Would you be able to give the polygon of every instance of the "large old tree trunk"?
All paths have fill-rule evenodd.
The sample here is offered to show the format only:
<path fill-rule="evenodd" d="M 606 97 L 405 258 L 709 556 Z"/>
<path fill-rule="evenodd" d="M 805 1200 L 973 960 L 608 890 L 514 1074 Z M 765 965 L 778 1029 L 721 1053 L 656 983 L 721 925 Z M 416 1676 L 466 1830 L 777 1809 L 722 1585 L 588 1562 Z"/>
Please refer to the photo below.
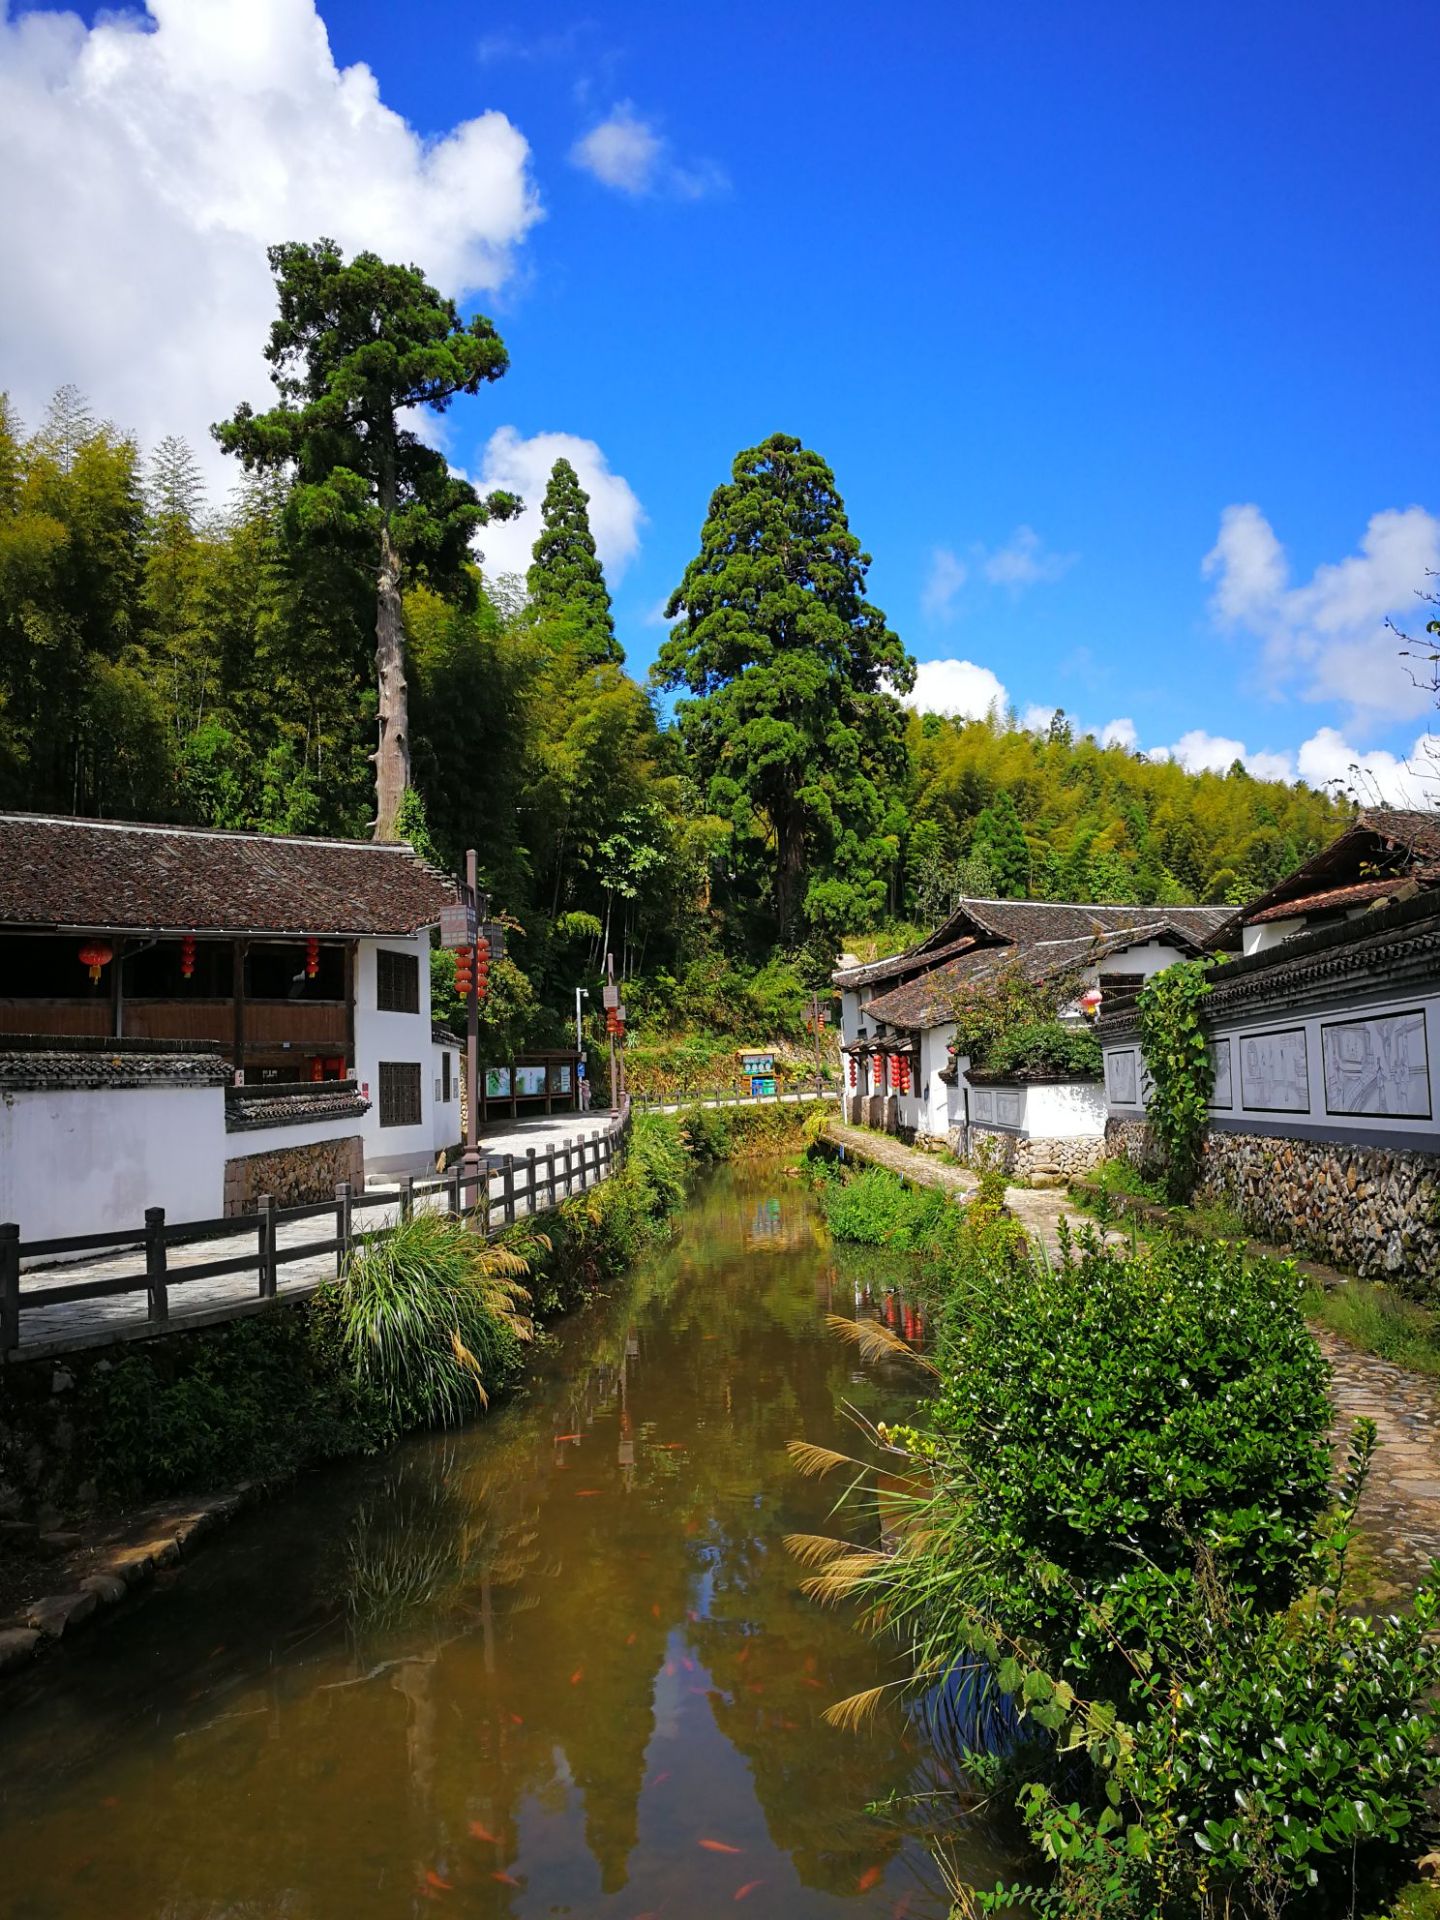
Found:
<path fill-rule="evenodd" d="M 398 812 L 410 781 L 410 748 L 408 718 L 408 687 L 405 674 L 403 617 L 400 589 L 400 563 L 391 531 L 389 508 L 382 498 L 381 548 L 377 590 L 376 663 L 378 694 L 378 743 L 374 756 L 377 804 L 374 839 L 395 840 Z"/>

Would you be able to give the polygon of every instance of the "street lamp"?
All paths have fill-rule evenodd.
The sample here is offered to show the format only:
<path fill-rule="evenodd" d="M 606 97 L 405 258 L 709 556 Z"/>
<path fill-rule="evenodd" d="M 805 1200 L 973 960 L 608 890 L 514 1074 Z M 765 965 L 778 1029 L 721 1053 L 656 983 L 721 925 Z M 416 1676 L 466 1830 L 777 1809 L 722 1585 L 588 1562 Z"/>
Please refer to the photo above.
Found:
<path fill-rule="evenodd" d="M 575 990 L 575 1026 L 577 1054 L 583 1056 L 584 1049 L 583 1044 L 582 1011 L 581 1004 L 582 1000 L 588 1000 L 588 990 L 578 986 Z"/>

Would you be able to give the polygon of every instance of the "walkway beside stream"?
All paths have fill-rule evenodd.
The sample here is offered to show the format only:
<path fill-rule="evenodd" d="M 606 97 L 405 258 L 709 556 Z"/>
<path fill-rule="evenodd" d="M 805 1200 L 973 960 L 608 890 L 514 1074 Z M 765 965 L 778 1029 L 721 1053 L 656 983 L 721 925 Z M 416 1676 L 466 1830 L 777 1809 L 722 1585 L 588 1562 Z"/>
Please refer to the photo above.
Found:
<path fill-rule="evenodd" d="M 1343 1464 L 1353 1422 L 1364 1417 L 1375 1422 L 1380 1447 L 1361 1511 L 1361 1541 L 1367 1558 L 1363 1581 L 1365 1604 L 1380 1608 L 1404 1604 L 1433 1559 L 1440 1559 L 1440 1382 L 1354 1348 L 1326 1327 L 1311 1328 L 1330 1366 L 1336 1418 L 1331 1440 L 1338 1467 Z M 942 1188 L 964 1197 L 975 1191 L 979 1179 L 968 1169 L 947 1164 L 892 1137 L 834 1122 L 826 1128 L 826 1137 L 850 1158 L 883 1167 L 916 1184 Z M 1062 1192 L 1008 1187 L 1006 1205 L 1053 1253 L 1061 1217 L 1074 1225 L 1097 1224 Z M 1323 1287 L 1352 1284 L 1343 1273 L 1305 1261 L 1306 1276 Z"/>

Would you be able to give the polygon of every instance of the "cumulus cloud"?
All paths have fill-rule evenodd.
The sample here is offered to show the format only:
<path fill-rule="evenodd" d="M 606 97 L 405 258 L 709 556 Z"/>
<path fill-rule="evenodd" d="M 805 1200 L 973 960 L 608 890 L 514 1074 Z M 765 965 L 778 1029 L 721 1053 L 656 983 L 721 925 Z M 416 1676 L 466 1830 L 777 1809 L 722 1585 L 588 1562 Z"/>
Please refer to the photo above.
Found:
<path fill-rule="evenodd" d="M 1409 756 L 1398 756 L 1382 750 L 1356 751 L 1335 728 L 1324 727 L 1300 746 L 1297 757 L 1299 776 L 1315 787 L 1341 787 L 1364 802 L 1380 802 L 1401 806 L 1422 807 L 1440 805 L 1440 736 L 1425 733 L 1418 737 Z"/>
<path fill-rule="evenodd" d="M 207 426 L 245 398 L 266 404 L 272 393 L 261 351 L 275 305 L 265 246 L 328 234 L 349 251 L 365 247 L 418 265 L 452 296 L 493 291 L 512 273 L 516 250 L 541 213 L 525 139 L 503 113 L 488 111 L 427 139 L 382 101 L 375 74 L 364 64 L 338 68 L 313 0 L 150 0 L 148 13 L 100 13 L 91 28 L 72 13 L 0 14 L 0 174 L 25 187 L 0 197 L 0 252 L 14 297 L 0 304 L 0 363 L 21 414 L 33 421 L 54 387 L 73 380 L 101 410 L 148 442 L 180 429 L 207 455 Z"/>
<path fill-rule="evenodd" d="M 1138 731 L 1133 720 L 1125 717 L 1118 717 L 1107 722 L 1101 729 L 1098 737 L 1101 747 L 1119 747 L 1132 753 L 1138 747 Z"/>
<path fill-rule="evenodd" d="M 1008 704 L 1007 690 L 990 669 L 964 659 L 945 658 L 919 662 L 914 688 L 905 698 L 905 703 L 918 711 L 967 718 L 982 718 L 997 706 L 1003 713 Z"/>
<path fill-rule="evenodd" d="M 921 609 L 928 618 L 945 620 L 952 616 L 955 601 L 968 576 L 968 568 L 950 548 L 937 548 L 932 552 L 929 570 L 921 592 Z"/>
<path fill-rule="evenodd" d="M 1399 642 L 1385 622 L 1389 616 L 1403 625 L 1415 616 L 1415 595 L 1440 568 L 1440 519 L 1418 506 L 1380 511 L 1371 517 L 1356 551 L 1339 561 L 1318 566 L 1308 581 L 1293 585 L 1285 551 L 1258 505 L 1229 505 L 1222 514 L 1217 542 L 1201 563 L 1203 574 L 1213 582 L 1211 609 L 1219 625 L 1243 629 L 1261 640 L 1266 670 L 1276 688 L 1294 686 L 1307 699 L 1344 701 L 1360 726 L 1418 714 L 1428 705 L 1428 695 L 1413 685 L 1399 657 Z"/>
<path fill-rule="evenodd" d="M 575 143 L 570 156 L 573 163 L 612 189 L 638 198 L 663 192 L 680 199 L 697 199 L 721 190 L 728 184 L 722 171 L 710 162 L 679 163 L 669 143 L 628 101 L 619 104 Z"/>
<path fill-rule="evenodd" d="M 1030 702 L 1024 709 L 1020 718 L 1020 724 L 1023 730 L 1039 734 L 1047 734 L 1050 726 L 1061 710 L 1058 706 Z"/>
<path fill-rule="evenodd" d="M 1004 586 L 1017 592 L 1034 585 L 1059 579 L 1074 563 L 1078 556 L 1046 549 L 1037 532 L 1027 525 L 1020 525 L 1003 546 L 983 555 L 982 567 L 984 577 L 992 584 Z"/>
<path fill-rule="evenodd" d="M 598 554 L 613 587 L 637 551 L 645 516 L 639 500 L 625 478 L 611 470 L 606 455 L 595 441 L 565 432 L 542 432 L 526 438 L 510 425 L 497 429 L 487 442 L 476 484 L 484 491 L 502 489 L 520 495 L 526 506 L 520 517 L 483 528 L 479 537 L 484 570 L 491 578 L 527 572 L 540 526 L 540 510 L 545 488 L 556 459 L 569 459 L 590 499 L 589 516 Z"/>

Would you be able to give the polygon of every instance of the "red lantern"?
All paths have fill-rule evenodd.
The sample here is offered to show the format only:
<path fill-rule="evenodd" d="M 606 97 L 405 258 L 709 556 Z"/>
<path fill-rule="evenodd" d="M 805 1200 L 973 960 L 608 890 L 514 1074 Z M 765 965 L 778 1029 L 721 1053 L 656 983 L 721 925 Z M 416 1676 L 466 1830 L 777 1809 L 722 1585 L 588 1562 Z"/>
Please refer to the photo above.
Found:
<path fill-rule="evenodd" d="M 468 1000 L 473 983 L 474 953 L 468 946 L 456 950 L 455 963 L 456 974 L 455 981 L 457 993 L 463 998 Z"/>
<path fill-rule="evenodd" d="M 305 973 L 307 978 L 312 980 L 317 977 L 319 970 L 320 948 L 318 938 L 311 937 L 306 942 L 306 952 Z"/>
<path fill-rule="evenodd" d="M 88 968 L 92 985 L 99 983 L 102 969 L 113 960 L 113 947 L 104 943 L 92 942 L 80 947 L 78 958 L 81 964 Z"/>
<path fill-rule="evenodd" d="M 196 943 L 193 935 L 185 935 L 181 943 L 180 970 L 183 978 L 188 980 L 194 977 L 196 960 Z"/>
<path fill-rule="evenodd" d="M 476 939 L 474 950 L 474 964 L 475 982 L 477 999 L 484 1000 L 488 991 L 490 945 L 486 938 L 482 936 Z"/>
<path fill-rule="evenodd" d="M 858 1072 L 857 1061 L 853 1053 L 849 1058 L 849 1085 L 853 1091 L 858 1085 Z"/>

